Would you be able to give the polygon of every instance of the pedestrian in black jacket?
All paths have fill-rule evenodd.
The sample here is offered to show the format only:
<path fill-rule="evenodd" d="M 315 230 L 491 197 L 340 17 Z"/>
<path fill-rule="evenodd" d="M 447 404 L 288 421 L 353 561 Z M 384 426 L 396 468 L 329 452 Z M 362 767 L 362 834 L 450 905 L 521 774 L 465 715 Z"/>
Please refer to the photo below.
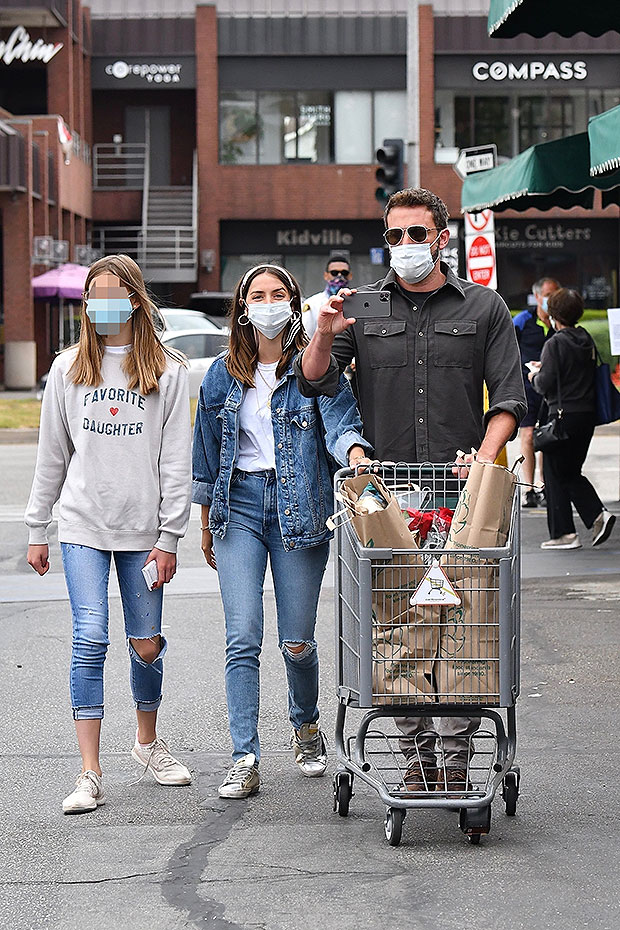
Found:
<path fill-rule="evenodd" d="M 605 509 L 594 487 L 581 472 L 594 431 L 596 406 L 595 385 L 596 351 L 592 338 L 586 330 L 576 324 L 583 314 L 583 300 L 575 290 L 562 288 L 549 298 L 548 311 L 555 334 L 544 345 L 538 367 L 530 372 L 529 378 L 535 390 L 544 396 L 551 418 L 560 411 L 568 438 L 545 450 L 543 462 L 548 524 L 550 539 L 541 544 L 542 549 L 571 549 L 581 547 L 572 514 L 573 503 L 586 527 L 592 530 L 592 546 L 598 546 L 610 536 L 615 520 L 615 516 Z"/>

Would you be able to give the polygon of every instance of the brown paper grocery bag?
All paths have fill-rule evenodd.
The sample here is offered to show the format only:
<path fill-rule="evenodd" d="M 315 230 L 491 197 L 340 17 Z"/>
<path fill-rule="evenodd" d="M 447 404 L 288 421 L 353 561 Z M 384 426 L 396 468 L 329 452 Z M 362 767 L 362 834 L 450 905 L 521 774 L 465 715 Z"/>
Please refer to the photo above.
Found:
<path fill-rule="evenodd" d="M 517 478 L 515 474 L 502 466 L 474 461 L 471 466 L 469 474 L 456 506 L 445 549 L 495 548 L 505 546 L 510 526 L 510 517 Z"/>
<path fill-rule="evenodd" d="M 444 609 L 440 635 L 439 651 L 435 665 L 435 678 L 441 703 L 495 705 L 499 704 L 499 569 L 497 564 L 483 560 L 473 561 L 474 556 L 468 556 L 468 565 L 445 567 L 462 599 L 461 606 L 450 606 Z"/>
<path fill-rule="evenodd" d="M 374 474 L 362 474 L 344 480 L 340 486 L 340 497 L 350 515 L 353 526 L 363 547 L 410 549 L 416 548 L 415 542 L 408 528 L 408 524 L 395 497 L 386 486 L 380 477 Z M 357 502 L 368 483 L 372 483 L 386 503 L 386 508 L 373 513 L 361 513 Z"/>
<path fill-rule="evenodd" d="M 438 651 L 441 609 L 434 605 L 411 606 L 411 598 L 428 569 L 421 555 L 401 555 L 393 556 L 392 561 L 384 566 L 373 567 L 372 587 L 373 591 L 372 613 L 373 631 L 372 657 L 373 701 L 379 704 L 403 704 L 436 701 L 432 682 L 433 664 Z"/>

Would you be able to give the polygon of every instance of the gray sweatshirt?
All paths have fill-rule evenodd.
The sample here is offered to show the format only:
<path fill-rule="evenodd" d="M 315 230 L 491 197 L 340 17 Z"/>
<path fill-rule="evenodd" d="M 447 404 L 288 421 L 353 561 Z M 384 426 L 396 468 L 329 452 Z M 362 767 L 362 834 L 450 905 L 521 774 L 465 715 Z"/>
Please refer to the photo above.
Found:
<path fill-rule="evenodd" d="M 187 370 L 171 358 L 159 381 L 159 391 L 145 396 L 126 387 L 127 379 L 121 367 L 125 353 L 106 349 L 102 362 L 102 383 L 96 387 L 75 385 L 67 375 L 77 352 L 73 349 L 57 356 L 51 368 L 43 398 L 36 469 L 25 517 L 31 544 L 46 544 L 53 504 L 59 499 L 58 541 L 105 550 L 149 550 L 155 547 L 175 554 L 179 538 L 184 535 L 189 518 L 191 483 L 191 441 Z"/>

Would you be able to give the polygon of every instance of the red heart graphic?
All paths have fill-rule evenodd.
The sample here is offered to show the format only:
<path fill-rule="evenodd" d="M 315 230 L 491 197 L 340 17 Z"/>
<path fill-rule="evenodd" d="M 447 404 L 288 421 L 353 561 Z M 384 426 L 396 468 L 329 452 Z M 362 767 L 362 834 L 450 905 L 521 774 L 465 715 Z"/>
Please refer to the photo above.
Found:
<path fill-rule="evenodd" d="M 111 407 L 110 410 L 111 413 L 114 417 L 118 412 L 119 408 L 113 407 Z"/>

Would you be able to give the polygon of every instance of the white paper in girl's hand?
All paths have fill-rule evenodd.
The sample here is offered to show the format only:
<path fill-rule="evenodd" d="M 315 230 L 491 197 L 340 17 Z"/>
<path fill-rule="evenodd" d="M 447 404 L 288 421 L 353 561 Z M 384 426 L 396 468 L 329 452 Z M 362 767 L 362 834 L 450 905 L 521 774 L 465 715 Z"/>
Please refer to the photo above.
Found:
<path fill-rule="evenodd" d="M 148 589 L 152 591 L 154 586 L 158 579 L 158 569 L 156 560 L 152 560 L 141 569 Z"/>

